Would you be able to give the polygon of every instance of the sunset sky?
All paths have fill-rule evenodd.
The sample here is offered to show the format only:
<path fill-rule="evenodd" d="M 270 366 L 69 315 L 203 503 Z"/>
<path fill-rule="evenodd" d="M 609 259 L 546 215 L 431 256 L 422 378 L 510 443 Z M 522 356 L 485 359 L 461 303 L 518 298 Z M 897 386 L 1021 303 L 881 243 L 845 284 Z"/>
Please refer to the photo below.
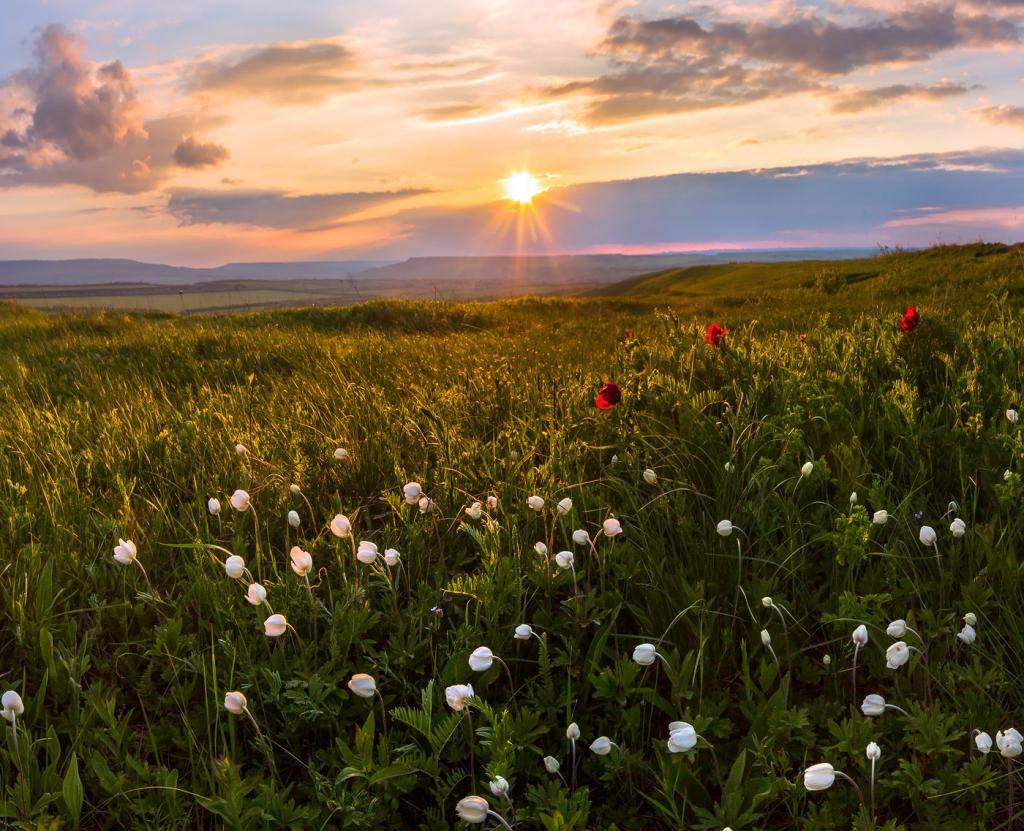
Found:
<path fill-rule="evenodd" d="M 866 1 L 859 3 L 766 2 L 680 3 L 562 0 L 376 0 L 372 3 L 302 0 L 136 2 L 132 0 L 44 0 L 5 4 L 0 37 L 0 258 L 127 257 L 194 266 L 244 260 L 395 258 L 424 254 L 628 252 L 754 247 L 859 246 L 1024 238 L 1024 1 L 953 3 Z M 546 190 L 525 208 L 507 199 L 500 179 L 529 170 Z"/>

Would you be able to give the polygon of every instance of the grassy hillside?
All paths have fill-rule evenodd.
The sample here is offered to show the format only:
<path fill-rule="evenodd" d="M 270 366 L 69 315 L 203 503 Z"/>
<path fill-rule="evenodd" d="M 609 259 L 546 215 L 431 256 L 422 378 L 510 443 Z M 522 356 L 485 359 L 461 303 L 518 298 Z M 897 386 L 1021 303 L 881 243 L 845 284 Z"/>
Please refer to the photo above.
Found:
<path fill-rule="evenodd" d="M 0 818 L 12 828 L 453 829 L 461 799 L 479 794 L 518 831 L 848 829 L 964 831 L 1008 827 L 1023 795 L 1012 737 L 985 755 L 973 736 L 1023 726 L 1024 429 L 1005 414 L 1024 405 L 1024 324 L 1006 296 L 986 294 L 1014 278 L 1004 251 L 977 257 L 1006 267 L 978 292 L 921 284 L 917 292 L 855 306 L 859 282 L 835 292 L 749 281 L 753 293 L 789 292 L 786 304 L 701 300 L 731 331 L 719 348 L 705 342 L 707 318 L 654 294 L 462 304 L 408 302 L 192 318 L 149 314 L 47 315 L 10 304 L 0 307 L 0 685 L 7 721 L 0 722 Z M 846 781 L 808 793 L 802 771 L 826 761 L 861 785 L 865 805 Z M 921 324 L 905 334 L 895 325 L 906 298 L 921 305 Z M 605 412 L 594 401 L 604 379 L 621 386 L 621 402 Z M 869 693 L 897 707 L 870 718 L 860 708 Z M 873 792 L 865 748 L 880 745 Z M 407 504 L 403 486 L 417 482 L 428 499 Z M 245 559 L 241 578 L 227 576 L 228 556 Z M 960 251 L 943 269 L 965 278 Z M 855 652 L 852 637 L 863 624 L 869 641 Z M 273 633 L 272 612 L 288 619 L 282 636 Z M 483 646 L 499 660 L 468 661 Z"/>
<path fill-rule="evenodd" d="M 594 296 L 626 296 L 688 306 L 696 313 L 733 310 L 745 318 L 752 315 L 776 317 L 785 307 L 802 316 L 808 307 L 850 315 L 884 305 L 896 307 L 930 299 L 946 304 L 969 303 L 973 305 L 1005 292 L 1011 304 L 1024 305 L 1024 261 L 1020 247 L 980 243 L 966 246 L 939 246 L 920 251 L 885 253 L 873 258 L 785 263 L 742 263 L 696 266 L 642 275 L 593 292 Z"/>

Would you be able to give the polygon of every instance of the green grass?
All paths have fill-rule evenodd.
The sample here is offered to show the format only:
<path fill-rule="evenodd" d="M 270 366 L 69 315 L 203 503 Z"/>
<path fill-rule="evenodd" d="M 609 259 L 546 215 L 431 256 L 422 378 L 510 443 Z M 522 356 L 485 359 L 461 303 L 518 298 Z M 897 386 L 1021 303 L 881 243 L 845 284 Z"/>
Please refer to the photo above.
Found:
<path fill-rule="evenodd" d="M 55 315 L 0 305 L 0 690 L 18 690 L 26 709 L 0 741 L 0 817 L 13 828 L 451 828 L 459 798 L 480 793 L 518 829 L 986 829 L 1006 827 L 1012 787 L 1003 758 L 975 751 L 971 732 L 1022 724 L 1024 439 L 1004 411 L 1022 407 L 1024 336 L 1013 275 L 996 267 L 972 276 L 984 290 L 952 291 L 946 278 L 913 290 L 904 276 L 869 301 L 855 284 L 800 287 L 803 265 L 784 288 L 752 282 L 735 294 L 786 292 L 785 304 L 701 301 L 731 332 L 720 350 L 703 341 L 708 318 L 647 289 L 633 296 L 472 304 L 404 303 L 196 318 L 118 313 Z M 880 744 L 874 824 L 847 783 L 809 794 L 800 783 L 804 767 L 827 760 L 868 789 L 867 742 Z M 276 640 L 262 634 L 265 616 L 224 573 L 226 551 L 239 555 L 295 630 Z M 336 512 L 346 513 L 360 538 L 401 552 L 401 569 L 356 564 L 350 544 L 327 529 Z M 900 670 L 885 667 L 886 624 L 904 617 L 926 643 Z M 706 739 L 686 753 L 668 753 L 669 722 L 687 721 Z M 598 385 L 610 377 L 623 387 L 623 403 L 608 413 L 593 407 Z M 469 682 L 478 694 L 467 712 L 446 706 L 445 686 Z M 870 692 L 907 710 L 870 720 L 857 709 Z M 111 558 L 119 537 L 133 540 L 148 576 Z M 354 672 L 375 677 L 382 700 L 358 698 L 345 687 Z M 922 325 L 904 336 L 896 326 L 905 296 L 921 306 Z M 294 543 L 313 554 L 310 587 L 288 567 Z M 419 481 L 434 505 L 426 514 L 404 503 L 402 485 Z M 870 630 L 853 689 L 851 632 L 862 621 Z M 466 659 L 481 644 L 506 661 L 484 672 L 472 672 Z M 255 724 L 224 711 L 227 690 L 244 691 Z M 960 249 L 933 256 L 933 268 L 966 278 Z M 235 513 L 227 499 L 238 487 L 250 492 L 254 511 Z M 978 615 L 976 643 L 956 639 L 965 613 Z M 644 641 L 664 658 L 642 668 L 631 657 Z M 499 506 L 475 521 L 464 510 L 491 495 Z M 939 553 L 917 541 L 922 523 L 937 529 Z M 498 775 L 511 782 L 511 805 L 486 786 Z M 575 550 L 575 575 L 553 561 L 560 550 Z M 608 516 L 622 521 L 621 538 L 599 536 Z M 617 745 L 604 757 L 587 749 L 602 734 Z M 571 542 L 577 527 L 597 537 L 595 550 Z M 566 726 L 579 723 L 575 776 Z M 743 530 L 723 539 L 714 528 L 725 517 Z M 962 540 L 949 533 L 953 515 L 967 523 Z M 513 638 L 519 623 L 530 623 L 539 637 Z M 546 498 L 542 514 L 526 507 L 532 493 Z M 561 775 L 545 772 L 543 756 L 557 757 Z M 224 504 L 219 520 L 205 506 L 212 495 Z M 870 520 L 883 507 L 892 517 L 883 527 Z"/>

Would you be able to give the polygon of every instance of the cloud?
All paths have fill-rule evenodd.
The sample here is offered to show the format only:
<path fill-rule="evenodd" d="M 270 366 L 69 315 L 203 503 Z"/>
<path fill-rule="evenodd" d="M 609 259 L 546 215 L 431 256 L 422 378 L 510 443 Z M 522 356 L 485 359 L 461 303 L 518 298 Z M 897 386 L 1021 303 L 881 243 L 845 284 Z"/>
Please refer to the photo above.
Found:
<path fill-rule="evenodd" d="M 593 79 L 573 81 L 548 88 L 547 94 L 554 98 L 583 95 L 590 98 L 587 114 L 591 122 L 613 122 L 660 114 L 698 110 L 745 103 L 806 91 L 828 92 L 831 80 L 861 70 L 928 60 L 949 49 L 1012 46 L 1021 42 L 1018 30 L 1013 21 L 982 13 L 970 15 L 958 13 L 954 6 L 921 6 L 851 22 L 834 20 L 809 11 L 794 19 L 761 21 L 715 20 L 708 23 L 687 15 L 649 19 L 627 16 L 618 17 L 596 53 L 610 62 L 610 71 Z"/>
<path fill-rule="evenodd" d="M 229 157 L 229 152 L 227 148 L 215 143 L 203 143 L 198 141 L 192 136 L 187 136 L 175 149 L 173 155 L 174 159 L 179 166 L 189 168 L 201 168 L 218 165 Z"/>
<path fill-rule="evenodd" d="M 5 146 L 31 153 L 56 152 L 67 158 L 82 160 L 95 159 L 126 139 L 145 135 L 137 95 L 128 72 L 118 60 L 95 67 L 84 60 L 84 41 L 59 25 L 50 25 L 39 31 L 34 47 L 35 65 L 16 73 L 5 80 L 4 87 L 16 87 L 31 103 L 31 110 L 21 106 L 19 114 L 12 113 L 14 124 L 5 128 Z"/>
<path fill-rule="evenodd" d="M 282 103 L 295 103 L 321 99 L 339 90 L 366 85 L 355 73 L 355 59 L 350 49 L 331 39 L 264 46 L 247 51 L 239 57 L 219 60 L 211 59 L 202 60 L 189 69 L 185 85 L 191 91 L 224 93 L 244 97 L 267 97 Z"/>
<path fill-rule="evenodd" d="M 375 206 L 422 194 L 425 190 L 410 189 L 376 192 L 357 192 L 298 195 L 272 190 L 244 190 L 222 191 L 199 189 L 171 189 L 166 207 L 167 212 L 176 217 L 182 226 L 195 225 L 223 224 L 299 230 L 320 230 L 331 227 L 344 218 Z"/>
<path fill-rule="evenodd" d="M 988 123 L 998 125 L 1017 126 L 1024 127 L 1024 107 L 1008 105 L 1003 105 L 999 106 L 992 106 L 976 110 L 975 114 Z"/>
<path fill-rule="evenodd" d="M 966 94 L 976 87 L 958 83 L 942 82 L 934 85 L 912 84 L 897 84 L 873 88 L 838 91 L 830 104 L 830 111 L 837 113 L 856 113 L 885 106 L 892 103 L 913 99 L 931 101 L 935 101 Z"/>
<path fill-rule="evenodd" d="M 128 70 L 119 60 L 94 66 L 84 58 L 85 42 L 59 25 L 50 25 L 37 32 L 33 65 L 0 81 L 0 101 L 15 102 L 0 111 L 0 187 L 77 184 L 99 192 L 115 191 L 134 193 L 154 189 L 174 171 L 178 149 L 186 160 L 193 159 L 200 150 L 209 155 L 226 149 L 182 139 L 200 126 L 195 116 L 173 116 L 143 120 L 141 103 Z"/>

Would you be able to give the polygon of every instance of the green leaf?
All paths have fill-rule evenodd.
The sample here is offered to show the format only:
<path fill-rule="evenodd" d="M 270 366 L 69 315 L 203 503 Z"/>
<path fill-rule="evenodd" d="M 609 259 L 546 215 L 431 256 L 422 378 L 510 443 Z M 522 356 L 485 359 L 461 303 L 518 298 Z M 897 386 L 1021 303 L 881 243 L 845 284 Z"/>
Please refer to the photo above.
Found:
<path fill-rule="evenodd" d="M 84 796 L 83 787 L 79 773 L 77 756 L 75 752 L 72 752 L 68 768 L 64 777 L 62 791 L 65 804 L 73 819 L 75 828 L 79 827 Z"/>

